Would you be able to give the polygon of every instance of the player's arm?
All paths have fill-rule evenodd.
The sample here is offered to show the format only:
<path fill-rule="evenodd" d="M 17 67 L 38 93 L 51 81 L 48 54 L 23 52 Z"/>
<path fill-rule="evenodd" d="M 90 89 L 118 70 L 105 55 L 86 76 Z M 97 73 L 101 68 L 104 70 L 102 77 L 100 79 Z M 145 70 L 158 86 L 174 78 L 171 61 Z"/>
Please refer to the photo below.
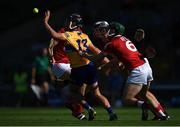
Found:
<path fill-rule="evenodd" d="M 50 34 L 54 39 L 61 40 L 66 40 L 66 38 L 64 34 L 65 33 L 59 33 L 54 30 L 49 24 L 48 22 L 50 17 L 50 13 L 49 9 L 46 13 L 45 11 L 44 23 L 45 27 Z"/>
<path fill-rule="evenodd" d="M 55 63 L 55 60 L 53 56 L 53 50 L 54 46 L 55 46 L 59 43 L 57 41 L 52 38 L 50 41 L 49 48 L 48 46 L 48 50 L 50 57 L 50 63 Z"/>
<path fill-rule="evenodd" d="M 109 62 L 100 66 L 99 68 L 98 66 L 98 70 L 99 70 L 107 75 L 109 75 L 110 72 L 112 67 L 113 67 L 113 65 L 117 64 L 116 60 L 114 59 Z"/>
<path fill-rule="evenodd" d="M 82 51 L 78 51 L 80 55 L 86 58 L 95 63 L 100 63 L 100 61 L 102 61 L 105 57 L 103 53 L 98 51 L 95 51 L 95 49 L 93 49 L 89 47 L 89 48 L 93 54 L 93 55 L 87 53 Z M 110 61 L 107 59 L 107 62 L 104 63 L 106 63 Z"/>
<path fill-rule="evenodd" d="M 54 46 L 58 44 L 57 40 L 56 42 L 53 38 L 51 38 L 50 43 L 48 49 L 50 57 L 50 63 L 55 63 L 55 60 L 53 56 L 53 50 Z M 50 66 L 48 66 L 48 72 L 51 78 L 51 80 L 54 80 L 54 75 L 53 74 Z"/>
<path fill-rule="evenodd" d="M 112 70 L 111 71 L 112 68 L 120 71 L 124 69 L 124 67 L 123 63 L 119 61 L 115 56 L 109 63 L 105 64 L 101 65 L 103 66 L 98 67 L 98 71 L 99 70 L 107 75 L 109 75 L 109 74 Z"/>
<path fill-rule="evenodd" d="M 53 38 L 51 38 L 50 43 L 48 48 L 49 54 L 52 58 L 53 54 L 53 50 L 54 46 L 58 44 L 57 40 L 56 42 Z"/>
<path fill-rule="evenodd" d="M 91 43 L 90 42 L 89 48 L 91 51 L 92 52 L 95 54 L 91 59 L 94 61 L 99 62 L 99 61 L 103 61 L 103 63 L 108 63 L 109 61 L 110 60 L 106 57 L 105 53 L 101 52 L 101 50 L 96 47 Z"/>

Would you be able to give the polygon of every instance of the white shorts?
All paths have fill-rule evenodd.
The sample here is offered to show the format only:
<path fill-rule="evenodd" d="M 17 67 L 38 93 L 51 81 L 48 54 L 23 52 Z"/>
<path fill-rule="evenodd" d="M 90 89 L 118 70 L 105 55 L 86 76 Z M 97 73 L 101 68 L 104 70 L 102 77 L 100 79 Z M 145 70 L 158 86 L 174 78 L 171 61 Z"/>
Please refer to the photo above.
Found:
<path fill-rule="evenodd" d="M 55 63 L 52 65 L 52 69 L 51 67 L 53 74 L 58 78 L 56 79 L 60 79 L 61 76 L 66 72 L 71 73 L 71 69 L 70 64 L 60 63 Z"/>
<path fill-rule="evenodd" d="M 145 57 L 144 61 L 145 59 L 145 63 L 142 65 L 138 67 L 137 67 L 131 71 L 129 75 L 126 83 L 129 84 L 138 84 L 147 85 L 148 80 L 149 81 L 152 81 L 153 80 L 152 71 L 152 70 L 147 59 Z"/>

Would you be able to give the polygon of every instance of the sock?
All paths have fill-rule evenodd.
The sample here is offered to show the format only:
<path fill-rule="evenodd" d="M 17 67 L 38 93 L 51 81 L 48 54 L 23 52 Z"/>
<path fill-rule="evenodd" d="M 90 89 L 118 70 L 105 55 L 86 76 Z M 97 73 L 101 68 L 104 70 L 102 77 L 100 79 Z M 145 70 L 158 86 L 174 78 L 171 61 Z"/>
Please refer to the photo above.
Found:
<path fill-rule="evenodd" d="M 163 111 L 161 105 L 160 104 L 155 108 L 156 110 L 157 113 L 158 111 L 158 115 L 162 116 L 166 116 Z"/>
<path fill-rule="evenodd" d="M 86 102 L 82 104 L 85 109 L 88 110 L 92 109 L 92 107 Z"/>
<path fill-rule="evenodd" d="M 164 116 L 166 116 L 163 111 L 164 111 L 160 104 L 155 108 L 154 108 L 150 105 L 148 103 L 148 108 L 151 110 L 154 115 L 159 117 Z"/>
<path fill-rule="evenodd" d="M 159 114 L 154 106 L 151 105 L 154 105 L 151 103 L 153 102 L 149 100 L 147 101 L 146 101 L 148 109 L 150 109 L 150 111 L 154 114 L 155 118 L 157 116 L 159 116 Z"/>
<path fill-rule="evenodd" d="M 106 108 L 107 111 L 109 115 L 113 114 L 113 112 L 112 107 L 108 107 L 110 108 Z"/>
<path fill-rule="evenodd" d="M 138 100 L 137 102 L 137 106 L 141 108 L 142 106 L 143 103 L 144 105 L 144 101 L 142 101 Z"/>
<path fill-rule="evenodd" d="M 162 116 L 166 116 L 162 110 L 159 110 L 159 114 Z"/>
<path fill-rule="evenodd" d="M 158 104 L 158 107 L 164 112 L 165 111 L 163 107 L 162 108 L 161 104 Z"/>

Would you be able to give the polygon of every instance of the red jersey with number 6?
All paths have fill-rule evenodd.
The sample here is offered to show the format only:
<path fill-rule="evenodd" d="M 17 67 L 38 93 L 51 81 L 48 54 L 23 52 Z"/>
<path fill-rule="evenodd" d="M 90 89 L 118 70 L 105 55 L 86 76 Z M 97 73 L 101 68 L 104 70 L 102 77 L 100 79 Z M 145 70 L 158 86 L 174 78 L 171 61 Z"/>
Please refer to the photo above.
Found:
<path fill-rule="evenodd" d="M 139 53 L 134 45 L 130 40 L 125 37 L 121 35 L 118 35 L 114 37 L 111 40 L 111 42 L 107 43 L 104 48 L 105 52 L 110 53 L 114 55 L 122 62 L 123 62 L 123 63 L 127 69 L 131 71 L 132 70 L 137 67 L 144 64 L 145 63 L 143 59 L 142 54 Z"/>

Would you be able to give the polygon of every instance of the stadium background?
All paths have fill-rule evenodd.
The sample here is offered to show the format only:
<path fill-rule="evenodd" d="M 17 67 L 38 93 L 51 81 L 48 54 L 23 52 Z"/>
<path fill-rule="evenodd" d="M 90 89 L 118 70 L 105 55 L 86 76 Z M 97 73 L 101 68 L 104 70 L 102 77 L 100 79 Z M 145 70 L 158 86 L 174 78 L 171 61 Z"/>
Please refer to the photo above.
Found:
<path fill-rule="evenodd" d="M 149 43 L 155 47 L 157 51 L 157 56 L 150 62 L 154 71 L 154 76 L 155 80 L 151 89 L 160 100 L 169 106 L 180 106 L 180 96 L 179 92 L 180 88 L 180 82 L 179 78 L 180 72 L 180 45 L 179 41 L 180 27 L 179 1 L 177 0 L 172 1 L 140 0 L 73 0 L 31 0 L 27 1 L 21 0 L 0 0 L 0 14 L 1 18 L 0 23 L 0 93 L 0 106 L 4 107 L 15 106 L 16 100 L 15 86 L 13 82 L 13 76 L 19 67 L 21 67 L 27 72 L 28 76 L 27 85 L 30 84 L 32 61 L 38 50 L 43 47 L 47 46 L 50 39 L 50 37 L 43 26 L 43 18 L 44 10 L 49 9 L 53 13 L 49 23 L 57 30 L 62 26 L 65 20 L 66 16 L 74 12 L 80 13 L 84 19 L 85 30 L 93 40 L 92 34 L 91 32 L 93 23 L 98 20 L 118 21 L 126 27 L 126 36 L 131 38 L 137 28 L 143 28 L 146 33 L 145 43 Z M 105 76 L 101 75 L 100 76 L 103 91 L 107 96 L 111 96 L 108 84 L 104 82 Z M 111 81 L 115 82 L 113 92 L 117 98 L 115 100 L 120 98 L 116 94 L 120 93 L 120 91 L 114 92 L 120 87 L 116 82 L 122 82 L 117 79 L 117 75 L 111 78 Z M 59 95 L 52 92 L 51 99 L 52 101 L 52 105 L 60 105 Z M 31 105 L 30 97 L 28 93 L 25 97 L 25 106 Z M 40 12 L 41 13 L 35 14 L 32 11 L 34 7 L 39 8 Z"/>

